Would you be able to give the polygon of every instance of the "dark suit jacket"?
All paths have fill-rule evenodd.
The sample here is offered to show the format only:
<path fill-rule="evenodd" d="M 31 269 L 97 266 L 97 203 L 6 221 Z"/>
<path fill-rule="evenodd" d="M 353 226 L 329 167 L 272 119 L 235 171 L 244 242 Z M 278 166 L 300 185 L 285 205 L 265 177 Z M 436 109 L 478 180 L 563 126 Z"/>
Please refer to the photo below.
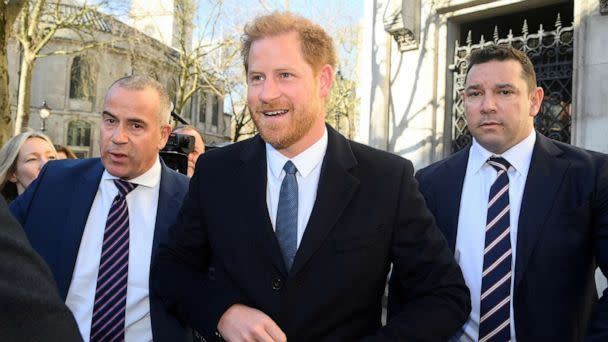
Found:
<path fill-rule="evenodd" d="M 71 281 L 85 225 L 104 169 L 99 158 L 80 160 L 65 160 L 47 163 L 38 177 L 21 196 L 11 203 L 11 211 L 23 226 L 33 247 L 50 266 L 58 286 L 61 298 L 65 300 Z M 173 223 L 186 192 L 188 184 L 188 178 L 171 170 L 163 164 L 162 169 L 152 255 L 156 252 L 159 243 L 167 238 L 168 227 Z M 150 305 L 153 336 L 155 341 L 167 341 L 192 340 L 192 336 L 176 318 L 169 315 L 155 295 L 150 290 Z"/>
<path fill-rule="evenodd" d="M 4 198 L 0 195 L 0 341 L 55 341 L 59 342 L 70 341 L 82 341 L 75 321 L 70 311 L 60 299 L 51 273 L 48 267 L 38 255 L 32 249 L 22 229 L 10 213 Z"/>
<path fill-rule="evenodd" d="M 200 158 L 185 201 L 176 224 L 171 228 L 169 245 L 161 247 L 152 271 L 153 288 L 163 299 L 166 305 L 208 338 L 214 333 L 221 315 L 233 304 L 240 303 L 259 309 L 269 315 L 287 335 L 289 341 L 353 341 L 368 336 L 380 340 L 436 341 L 446 339 L 463 324 L 470 310 L 470 300 L 461 273 L 417 190 L 411 163 L 397 156 L 349 141 L 328 127 L 328 147 L 323 163 L 314 207 L 290 272 L 286 270 L 268 213 L 266 201 L 266 165 L 265 145 L 260 136 L 206 153 Z M 403 309 L 386 327 L 381 327 L 381 300 L 390 263 L 407 297 Z"/>
<path fill-rule="evenodd" d="M 608 341 L 608 304 L 604 295 L 596 306 L 597 296 L 594 279 L 594 271 L 597 263 L 605 274 L 608 268 L 608 156 L 551 140 L 537 133 L 537 137 L 525 186 L 518 225 L 514 291 L 514 308 L 516 334 L 518 342 L 533 341 L 581 341 L 586 334 L 591 315 L 595 313 L 590 332 L 598 341 Z M 453 251 L 455 247 L 461 195 L 470 147 L 419 171 L 416 176 L 420 183 L 420 189 L 426 199 L 429 209 L 434 213 L 439 227 L 445 235 Z"/>

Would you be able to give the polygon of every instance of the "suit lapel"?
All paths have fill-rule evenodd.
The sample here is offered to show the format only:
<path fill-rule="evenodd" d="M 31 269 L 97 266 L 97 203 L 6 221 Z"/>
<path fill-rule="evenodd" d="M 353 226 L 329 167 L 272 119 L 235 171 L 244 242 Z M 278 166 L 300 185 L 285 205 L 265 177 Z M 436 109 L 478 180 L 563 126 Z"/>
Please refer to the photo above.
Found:
<path fill-rule="evenodd" d="M 455 154 L 444 163 L 445 167 L 440 170 L 437 175 L 433 175 L 433 179 L 429 180 L 437 190 L 434 192 L 436 204 L 436 208 L 441 208 L 441 212 L 437 212 L 434 208 L 431 208 L 434 212 L 438 225 L 442 231 L 453 253 L 454 252 L 457 235 L 460 204 L 464 180 L 469 156 L 470 146 L 469 147 Z"/>
<path fill-rule="evenodd" d="M 241 155 L 242 167 L 236 171 L 235 180 L 236 188 L 240 194 L 236 200 L 241 202 L 240 205 L 234 205 L 238 208 L 242 208 L 242 214 L 238 216 L 246 219 L 242 225 L 245 236 L 255 242 L 259 251 L 265 253 L 277 270 L 286 276 L 287 271 L 283 261 L 281 251 L 269 217 L 266 198 L 267 188 L 267 169 L 265 143 L 258 135 L 249 141 L 249 145 L 243 149 Z"/>
<path fill-rule="evenodd" d="M 290 277 L 296 274 L 306 263 L 321 245 L 341 215 L 345 207 L 349 203 L 359 184 L 358 180 L 347 171 L 357 164 L 357 163 L 347 140 L 341 136 L 331 128 L 327 126 L 328 134 L 328 147 L 322 165 L 315 203 L 299 247 L 290 273 Z"/>
<path fill-rule="evenodd" d="M 104 170 L 100 160 L 99 162 L 89 169 L 78 179 L 73 184 L 72 192 L 71 201 L 66 207 L 69 208 L 63 242 L 58 248 L 57 281 L 61 297 L 65 300 L 71 281 L 82 237 L 88 216 L 94 199 L 96 195 L 100 180 Z"/>
<path fill-rule="evenodd" d="M 515 289 L 521 280 L 536 244 L 544 226 L 557 194 L 563 182 L 563 178 L 570 165 L 569 161 L 558 156 L 563 152 L 547 138 L 537 133 L 537 137 L 524 190 L 518 224 L 515 276 Z"/>
<path fill-rule="evenodd" d="M 171 213 L 178 212 L 182 202 L 180 198 L 178 198 L 179 193 L 177 184 L 174 177 L 168 172 L 170 172 L 161 159 L 161 176 L 159 188 L 159 194 L 154 232 L 152 251 L 152 257 L 154 257 L 160 242 L 168 240 L 167 239 L 169 228 L 174 222 L 174 215 L 165 215 L 165 213 Z"/>

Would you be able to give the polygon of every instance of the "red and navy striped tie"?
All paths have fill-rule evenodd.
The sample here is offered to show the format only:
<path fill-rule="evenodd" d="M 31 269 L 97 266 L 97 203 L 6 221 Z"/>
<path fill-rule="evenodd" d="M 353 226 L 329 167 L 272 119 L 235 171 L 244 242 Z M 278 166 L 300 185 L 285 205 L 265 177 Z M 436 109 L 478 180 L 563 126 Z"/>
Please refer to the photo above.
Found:
<path fill-rule="evenodd" d="M 121 180 L 113 180 L 119 191 L 118 195 L 114 198 L 110 209 L 105 228 L 95 298 L 90 336 L 90 342 L 124 341 L 126 300 L 127 290 L 129 251 L 129 215 L 126 200 L 126 195 L 138 185 Z"/>
<path fill-rule="evenodd" d="M 494 341 L 506 342 L 510 340 L 510 310 L 512 266 L 512 253 L 510 235 L 509 179 L 507 174 L 510 164 L 502 158 L 489 158 L 488 163 L 498 171 L 497 177 L 490 190 L 488 206 L 487 221 L 485 232 L 485 245 L 483 263 L 482 283 L 480 303 L 479 342 Z"/>

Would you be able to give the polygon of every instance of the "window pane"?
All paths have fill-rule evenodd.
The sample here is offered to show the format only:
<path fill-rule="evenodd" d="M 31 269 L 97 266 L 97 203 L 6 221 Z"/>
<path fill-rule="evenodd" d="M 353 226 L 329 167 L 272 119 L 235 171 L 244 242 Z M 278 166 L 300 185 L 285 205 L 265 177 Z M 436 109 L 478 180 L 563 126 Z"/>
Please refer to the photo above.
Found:
<path fill-rule="evenodd" d="M 199 111 L 199 120 L 197 120 L 201 123 L 205 123 L 207 102 L 207 93 L 203 92 L 200 92 Z"/>
<path fill-rule="evenodd" d="M 219 104 L 218 97 L 214 95 L 215 96 L 212 96 L 213 105 L 212 108 L 213 112 L 212 113 L 212 126 L 218 126 L 219 110 Z"/>
<path fill-rule="evenodd" d="M 68 126 L 68 138 L 67 136 L 68 145 L 73 146 L 91 146 L 91 124 L 83 121 L 71 121 Z"/>

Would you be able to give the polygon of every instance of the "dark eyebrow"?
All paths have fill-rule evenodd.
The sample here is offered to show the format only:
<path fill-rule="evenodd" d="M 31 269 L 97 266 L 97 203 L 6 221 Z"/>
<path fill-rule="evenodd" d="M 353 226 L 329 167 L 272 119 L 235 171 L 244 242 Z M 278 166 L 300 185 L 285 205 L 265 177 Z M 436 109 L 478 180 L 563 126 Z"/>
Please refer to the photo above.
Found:
<path fill-rule="evenodd" d="M 127 122 L 131 123 L 135 123 L 139 124 L 143 126 L 147 124 L 143 121 L 144 120 L 133 118 L 129 118 L 128 117 Z"/>
<path fill-rule="evenodd" d="M 516 88 L 513 84 L 507 83 L 500 83 L 495 86 L 500 89 L 505 88 Z"/>
<path fill-rule="evenodd" d="M 138 118 L 127 118 L 126 121 L 130 123 L 136 123 L 142 125 L 146 125 L 146 122 Z M 109 112 L 105 110 L 102 112 L 102 116 L 110 116 L 110 117 L 119 121 L 116 116 Z"/>
<path fill-rule="evenodd" d="M 474 85 L 470 85 L 465 88 L 465 91 L 471 89 L 480 89 L 482 88 L 481 85 L 477 84 L 472 84 Z"/>
<path fill-rule="evenodd" d="M 105 110 L 102 112 L 102 116 L 106 115 L 112 117 L 112 118 L 116 118 L 115 115 L 114 115 L 111 113 Z"/>

